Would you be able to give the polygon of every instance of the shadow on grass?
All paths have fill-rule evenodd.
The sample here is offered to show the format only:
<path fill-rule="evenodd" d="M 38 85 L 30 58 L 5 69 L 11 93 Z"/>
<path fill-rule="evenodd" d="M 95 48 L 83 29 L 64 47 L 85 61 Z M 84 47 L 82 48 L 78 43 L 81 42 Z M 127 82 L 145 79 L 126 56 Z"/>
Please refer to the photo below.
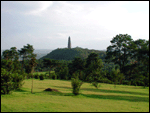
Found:
<path fill-rule="evenodd" d="M 29 91 L 22 89 L 16 89 L 15 92 L 29 92 Z"/>
<path fill-rule="evenodd" d="M 59 86 L 52 86 L 54 87 L 67 89 L 73 89 L 71 87 Z"/>
<path fill-rule="evenodd" d="M 149 102 L 149 97 L 143 97 L 131 96 L 127 96 L 113 95 L 103 95 L 89 94 L 79 94 L 85 97 L 91 98 L 102 99 L 107 99 L 120 100 L 124 100 L 134 102 Z M 117 93 L 128 94 L 143 95 L 149 96 L 149 94 L 142 93 L 138 92 L 121 91 L 113 90 L 97 89 L 87 88 L 81 88 L 80 90 L 94 91 L 97 92 L 112 93 Z M 74 96 L 74 94 L 70 93 L 62 93 L 61 96 Z M 71 89 L 70 87 L 58 86 L 54 86 L 60 88 L 64 88 Z"/>
<path fill-rule="evenodd" d="M 111 95 L 102 95 L 88 94 L 80 94 L 86 97 L 100 99 L 107 99 L 118 100 L 122 100 L 134 102 L 149 102 L 149 97 L 143 97 L 129 96 L 125 96 Z"/>
<path fill-rule="evenodd" d="M 91 91 L 98 92 L 111 93 L 115 93 L 128 94 L 141 95 L 149 96 L 149 94 L 137 92 L 124 91 L 114 90 L 98 89 L 86 88 L 81 88 L 81 90 Z"/>
<path fill-rule="evenodd" d="M 124 91 L 114 90 L 98 89 L 90 88 L 81 88 L 80 90 L 92 91 L 93 92 L 98 92 L 111 93 L 115 93 L 128 94 L 141 95 L 145 96 L 149 96 L 149 94 L 137 92 Z M 59 88 L 72 89 L 71 87 L 57 86 L 53 86 Z"/>
<path fill-rule="evenodd" d="M 84 94 L 80 93 L 79 95 L 90 98 L 101 99 L 108 99 L 112 100 L 110 99 L 115 100 L 122 100 L 134 102 L 149 102 L 149 97 L 143 97 L 129 96 L 125 96 L 111 95 L 103 95 L 89 94 Z M 40 93 L 44 93 L 49 95 L 62 96 L 67 96 L 78 97 L 73 94 L 74 93 L 69 93 L 55 92 L 50 92 L 49 92 L 44 91 Z"/>
<path fill-rule="evenodd" d="M 43 92 L 38 92 L 36 93 L 41 93 L 49 95 L 62 96 L 74 96 L 74 94 L 70 93 L 65 93 L 52 91 L 41 91 Z"/>

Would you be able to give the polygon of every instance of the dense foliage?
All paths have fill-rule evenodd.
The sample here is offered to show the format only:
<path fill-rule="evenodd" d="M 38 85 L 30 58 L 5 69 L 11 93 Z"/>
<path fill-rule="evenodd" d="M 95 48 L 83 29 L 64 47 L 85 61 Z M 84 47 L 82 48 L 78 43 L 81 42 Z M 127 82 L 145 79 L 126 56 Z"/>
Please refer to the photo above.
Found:
<path fill-rule="evenodd" d="M 24 46 L 21 50 L 18 50 L 18 52 L 16 47 L 11 47 L 10 50 L 7 50 L 3 51 L 1 58 L 1 94 L 7 94 L 13 90 L 15 90 L 21 87 L 22 86 L 22 82 L 25 78 L 26 77 L 30 77 L 26 74 L 32 73 L 34 70 L 35 65 L 36 67 L 36 55 L 34 54 L 33 53 L 34 50 L 32 45 L 28 44 L 26 45 L 28 46 Z M 19 54 L 21 58 L 22 56 L 22 61 L 19 61 Z"/>
<path fill-rule="evenodd" d="M 144 39 L 139 39 L 134 41 L 131 37 L 130 35 L 126 34 L 118 34 L 120 35 L 116 35 L 111 41 L 110 40 L 111 44 L 108 48 L 107 46 L 106 57 L 106 62 L 112 62 L 117 65 L 120 70 L 121 73 L 123 73 L 126 81 L 131 82 L 131 84 L 136 85 L 149 86 L 149 41 L 143 40 Z"/>
<path fill-rule="evenodd" d="M 87 58 L 89 54 L 93 52 L 98 53 L 100 58 L 103 59 L 105 58 L 106 54 L 106 52 L 105 51 L 93 50 L 85 49 L 77 47 L 75 48 L 70 49 L 66 48 L 59 48 L 54 50 L 45 56 L 40 59 L 42 59 L 46 58 L 58 60 L 65 60 L 69 61 L 67 60 L 72 60 L 76 57 L 81 57 L 79 58 L 83 59 Z"/>
<path fill-rule="evenodd" d="M 23 81 L 25 78 L 25 74 L 21 73 L 23 74 L 14 73 L 10 73 L 12 72 L 5 70 L 7 69 L 1 68 L 1 94 L 9 94 L 11 91 L 16 90 L 19 88 L 21 88 L 22 84 L 23 86 Z"/>

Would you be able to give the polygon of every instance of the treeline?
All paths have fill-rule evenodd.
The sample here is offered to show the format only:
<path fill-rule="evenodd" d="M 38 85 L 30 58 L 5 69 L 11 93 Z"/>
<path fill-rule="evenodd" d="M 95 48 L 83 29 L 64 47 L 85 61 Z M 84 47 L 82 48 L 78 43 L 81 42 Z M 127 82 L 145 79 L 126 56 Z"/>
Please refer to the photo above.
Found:
<path fill-rule="evenodd" d="M 111 41 L 111 45 L 107 47 L 107 51 L 103 52 L 79 48 L 67 49 L 58 49 L 53 51 L 49 54 L 52 58 L 43 58 L 36 61 L 36 54 L 32 54 L 34 50 L 32 45 L 28 44 L 19 50 L 15 47 L 13 47 L 8 50 L 3 51 L 1 58 L 1 93 L 9 93 L 9 90 L 14 90 L 21 87 L 22 81 L 26 78 L 33 78 L 33 71 L 49 71 L 48 75 L 41 75 L 40 79 L 48 78 L 52 79 L 56 79 L 73 80 L 75 84 L 77 82 L 74 80 L 80 80 L 83 82 L 88 82 L 92 83 L 97 88 L 101 82 L 105 83 L 122 84 L 145 86 L 149 86 L 149 40 L 138 39 L 134 41 L 129 34 L 119 34 L 114 37 Z M 23 59 L 19 62 L 19 55 Z M 67 57 L 65 61 L 62 57 Z M 75 53 L 79 53 L 76 56 Z M 49 72 L 53 71 L 53 73 Z"/>

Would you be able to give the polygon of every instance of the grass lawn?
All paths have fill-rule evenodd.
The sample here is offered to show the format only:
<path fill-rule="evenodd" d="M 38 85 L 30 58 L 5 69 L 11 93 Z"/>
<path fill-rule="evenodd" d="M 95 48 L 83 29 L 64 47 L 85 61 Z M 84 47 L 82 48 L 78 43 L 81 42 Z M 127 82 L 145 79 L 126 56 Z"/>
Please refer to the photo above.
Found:
<path fill-rule="evenodd" d="M 34 85 L 33 94 L 31 94 L 31 89 L 32 79 L 27 79 L 29 80 L 25 80 L 25 82 L 23 86 L 20 90 L 16 91 L 11 94 L 7 95 L 1 95 L 1 112 L 149 112 L 149 87 L 144 88 L 139 86 L 118 85 L 117 84 L 115 89 L 113 84 L 109 84 L 101 83 L 101 86 L 97 89 L 89 83 L 83 83 L 80 90 L 80 95 L 76 96 L 75 97 L 72 93 L 71 81 L 61 80 L 47 80 L 49 79 L 42 80 L 34 79 Z M 49 92 L 43 91 L 47 88 L 51 88 L 56 89 L 61 92 Z"/>

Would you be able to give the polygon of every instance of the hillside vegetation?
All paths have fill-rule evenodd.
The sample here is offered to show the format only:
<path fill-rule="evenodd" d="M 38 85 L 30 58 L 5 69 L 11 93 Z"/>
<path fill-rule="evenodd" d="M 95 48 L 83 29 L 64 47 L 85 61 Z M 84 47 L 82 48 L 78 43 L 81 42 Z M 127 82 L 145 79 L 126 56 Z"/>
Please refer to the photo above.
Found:
<path fill-rule="evenodd" d="M 99 56 L 103 61 L 104 57 L 105 59 L 106 53 L 105 51 L 93 50 L 85 49 L 78 47 L 70 49 L 66 48 L 59 48 L 54 50 L 45 56 L 40 59 L 48 58 L 58 60 L 72 60 L 76 57 L 81 57 L 79 58 L 83 59 L 87 58 L 89 54 L 93 52 L 99 54 Z"/>

